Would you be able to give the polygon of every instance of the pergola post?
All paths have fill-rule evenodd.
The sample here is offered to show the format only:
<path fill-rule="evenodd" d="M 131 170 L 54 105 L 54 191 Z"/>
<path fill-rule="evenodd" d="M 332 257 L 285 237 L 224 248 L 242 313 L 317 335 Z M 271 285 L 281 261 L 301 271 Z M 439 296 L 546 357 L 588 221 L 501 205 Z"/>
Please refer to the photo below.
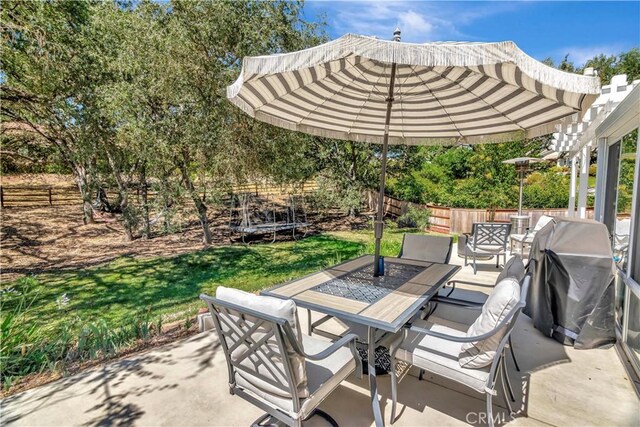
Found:
<path fill-rule="evenodd" d="M 607 138 L 599 138 L 597 148 L 597 159 L 596 182 L 596 187 L 594 207 L 594 219 L 601 222 L 603 221 L 603 209 L 604 203 L 603 199 L 606 174 L 605 175 L 608 151 L 607 148 Z"/>
<path fill-rule="evenodd" d="M 567 217 L 571 217 L 575 216 L 576 192 L 577 170 L 577 156 L 575 156 L 570 159 L 571 164 L 570 187 L 569 200 Z"/>
<path fill-rule="evenodd" d="M 578 206 L 578 214 L 579 218 L 586 218 L 587 195 L 588 193 L 589 168 L 590 158 L 590 149 L 588 145 L 586 145 L 581 149 L 580 162 L 580 178 L 579 183 Z"/>

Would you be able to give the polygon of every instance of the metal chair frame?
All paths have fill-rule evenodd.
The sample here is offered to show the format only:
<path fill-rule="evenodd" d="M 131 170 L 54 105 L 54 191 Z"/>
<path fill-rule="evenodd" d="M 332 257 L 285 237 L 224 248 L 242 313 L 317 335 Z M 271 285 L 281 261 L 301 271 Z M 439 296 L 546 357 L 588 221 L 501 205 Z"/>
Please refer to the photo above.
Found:
<path fill-rule="evenodd" d="M 304 420 L 292 417 L 278 409 L 275 405 L 266 402 L 247 392 L 236 384 L 235 375 L 237 371 L 243 371 L 250 375 L 257 376 L 257 373 L 246 368 L 240 363 L 247 357 L 257 354 L 270 372 L 276 372 L 282 375 L 286 382 L 292 398 L 293 412 L 299 413 L 304 399 L 299 397 L 291 364 L 288 357 L 281 357 L 284 371 L 272 361 L 271 356 L 261 346 L 267 342 L 270 338 L 275 337 L 277 343 L 279 354 L 286 355 L 288 346 L 297 354 L 308 360 L 316 361 L 324 359 L 346 345 L 350 348 L 356 363 L 355 372 L 361 372 L 361 363 L 355 347 L 356 334 L 349 334 L 343 337 L 324 350 L 316 354 L 310 354 L 306 353 L 289 323 L 286 319 L 272 316 L 211 297 L 201 293 L 200 298 L 205 301 L 211 313 L 220 344 L 224 352 L 228 370 L 230 394 L 239 396 L 265 411 L 267 415 L 261 417 L 252 425 L 258 425 L 265 420 L 268 415 L 290 426 L 300 427 Z M 231 358 L 231 353 L 241 345 L 249 345 L 249 352 L 240 360 L 234 362 Z M 314 415 L 318 415 L 326 419 L 331 425 L 337 425 L 329 415 L 316 408 L 307 419 Z M 263 325 L 270 331 L 256 340 L 251 335 Z M 251 327 L 245 320 L 247 316 L 255 317 L 256 321 Z M 225 331 L 220 325 L 226 324 L 231 332 Z"/>
<path fill-rule="evenodd" d="M 503 255 L 505 264 L 506 264 L 507 250 L 511 226 L 511 223 L 474 223 L 471 236 L 472 242 L 467 241 L 465 248 L 464 265 L 468 266 L 468 256 L 471 255 L 473 260 L 473 270 L 475 275 L 477 272 L 477 263 L 476 256 L 496 256 L 496 268 L 498 268 L 500 256 Z M 498 252 L 487 252 L 477 247 L 480 246 L 495 246 Z M 469 254 L 469 247 L 471 244 L 471 254 Z"/>
<path fill-rule="evenodd" d="M 511 333 L 521 312 L 525 306 L 527 294 L 532 274 L 527 274 L 523 280 L 521 288 L 520 300 L 495 328 L 485 334 L 469 337 L 461 337 L 435 332 L 408 324 L 403 330 L 401 336 L 392 343 L 390 348 L 391 360 L 392 403 L 391 422 L 395 421 L 397 401 L 397 386 L 398 380 L 396 370 L 396 361 L 395 356 L 402 343 L 407 337 L 409 331 L 431 336 L 455 342 L 464 343 L 475 342 L 489 338 L 505 328 L 505 333 L 496 350 L 496 356 L 492 362 L 485 388 L 488 424 L 493 427 L 493 416 L 492 397 L 497 394 L 495 388 L 499 375 L 502 380 L 503 397 L 510 413 L 513 414 L 511 403 L 507 396 L 508 392 L 512 400 L 515 401 L 507 370 L 505 359 L 505 348 L 509 342 Z"/>

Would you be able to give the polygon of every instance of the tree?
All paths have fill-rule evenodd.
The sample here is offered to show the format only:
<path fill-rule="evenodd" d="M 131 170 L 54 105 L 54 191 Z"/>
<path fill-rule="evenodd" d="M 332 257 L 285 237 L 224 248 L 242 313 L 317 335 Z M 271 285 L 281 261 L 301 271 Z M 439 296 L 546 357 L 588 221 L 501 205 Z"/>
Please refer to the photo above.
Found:
<path fill-rule="evenodd" d="M 629 83 L 635 80 L 640 78 L 640 49 L 636 47 L 626 52 L 619 55 L 616 65 L 616 74 L 627 74 L 627 80 Z"/>
<path fill-rule="evenodd" d="M 4 3 L 1 14 L 4 77 L 0 88 L 2 120 L 23 124 L 58 151 L 62 162 L 73 172 L 83 201 L 83 218 L 85 223 L 92 222 L 91 196 L 95 183 L 95 124 L 86 105 L 92 102 L 92 88 L 102 80 L 103 74 L 91 56 L 92 46 L 88 33 L 94 6 L 87 1 L 70 1 L 48 2 L 13 1 Z"/>
<path fill-rule="evenodd" d="M 584 67 L 590 67 L 594 68 L 597 72 L 602 84 L 608 84 L 613 76 L 617 74 L 616 67 L 616 56 L 613 55 L 609 56 L 602 54 L 600 54 L 589 60 L 585 63 Z"/>

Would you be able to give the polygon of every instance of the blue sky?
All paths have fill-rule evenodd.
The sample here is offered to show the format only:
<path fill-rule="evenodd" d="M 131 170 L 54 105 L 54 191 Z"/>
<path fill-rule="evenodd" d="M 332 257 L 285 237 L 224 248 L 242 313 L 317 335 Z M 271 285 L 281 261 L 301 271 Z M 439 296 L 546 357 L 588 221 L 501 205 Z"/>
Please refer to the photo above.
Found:
<path fill-rule="evenodd" d="M 616 54 L 640 45 L 640 1 L 626 2 L 535 2 L 531 1 L 511 2 L 482 2 L 478 1 L 460 2 L 437 2 L 392 0 L 376 1 L 337 1 L 307 0 L 304 11 L 306 19 L 315 20 L 323 13 L 326 17 L 329 36 L 333 39 L 350 32 L 390 39 L 395 26 L 401 27 L 403 41 L 413 42 L 440 41 L 495 41 L 512 40 L 528 54 L 540 60 L 551 56 L 558 63 L 568 53 L 569 59 L 577 65 L 581 65 L 596 54 Z"/>

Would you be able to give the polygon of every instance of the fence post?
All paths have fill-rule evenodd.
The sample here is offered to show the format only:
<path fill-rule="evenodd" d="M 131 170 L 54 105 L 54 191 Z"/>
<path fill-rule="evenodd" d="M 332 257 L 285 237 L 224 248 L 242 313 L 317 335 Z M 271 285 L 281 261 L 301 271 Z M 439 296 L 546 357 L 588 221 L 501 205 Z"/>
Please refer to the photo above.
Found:
<path fill-rule="evenodd" d="M 4 193 L 3 186 L 0 185 L 0 207 L 4 207 Z"/>
<path fill-rule="evenodd" d="M 49 186 L 48 189 L 48 195 L 49 205 L 52 206 L 52 186 Z"/>
<path fill-rule="evenodd" d="M 258 184 L 256 181 L 255 186 L 255 193 L 257 197 L 259 195 Z"/>

